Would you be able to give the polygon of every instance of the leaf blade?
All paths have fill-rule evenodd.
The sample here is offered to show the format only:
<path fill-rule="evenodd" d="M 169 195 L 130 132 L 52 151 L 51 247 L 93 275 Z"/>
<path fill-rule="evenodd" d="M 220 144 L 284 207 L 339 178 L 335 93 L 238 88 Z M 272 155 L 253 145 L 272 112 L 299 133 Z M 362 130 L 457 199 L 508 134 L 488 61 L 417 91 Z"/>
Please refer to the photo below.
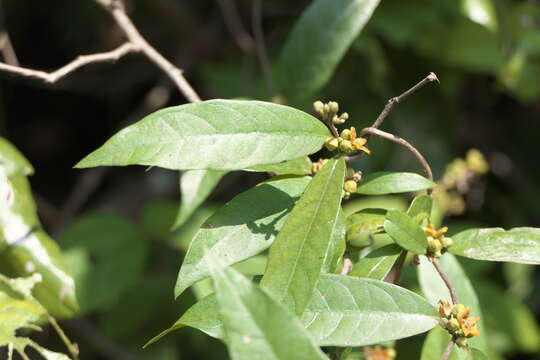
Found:
<path fill-rule="evenodd" d="M 424 190 L 432 188 L 437 184 L 416 173 L 400 172 L 375 172 L 367 175 L 358 183 L 357 193 L 367 195 L 383 195 L 397 193 L 412 192 Z"/>
<path fill-rule="evenodd" d="M 427 240 L 426 236 L 418 224 L 405 213 L 402 211 L 396 209 L 392 209 L 387 212 L 386 218 L 388 219 L 384 222 L 383 226 L 388 235 L 399 245 L 405 249 L 417 254 L 426 254 Z"/>

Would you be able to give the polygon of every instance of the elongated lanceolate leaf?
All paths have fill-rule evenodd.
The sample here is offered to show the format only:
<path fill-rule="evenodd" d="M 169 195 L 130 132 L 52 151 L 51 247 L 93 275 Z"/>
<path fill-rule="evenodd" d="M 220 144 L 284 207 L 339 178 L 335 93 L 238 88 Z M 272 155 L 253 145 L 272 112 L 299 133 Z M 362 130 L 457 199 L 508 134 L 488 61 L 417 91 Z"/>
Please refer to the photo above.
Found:
<path fill-rule="evenodd" d="M 307 175 L 311 174 L 312 170 L 312 163 L 308 156 L 303 157 L 299 158 L 278 163 L 274 164 L 262 165 L 253 167 L 246 169 L 247 171 L 266 172 L 272 172 L 278 174 Z"/>
<path fill-rule="evenodd" d="M 369 209 L 363 209 L 351 215 L 347 219 L 347 226 L 346 239 L 352 246 L 363 247 L 370 245 L 371 241 L 371 235 L 375 232 L 382 230 L 383 224 L 387 217 L 385 217 L 387 210 L 383 209 Z"/>
<path fill-rule="evenodd" d="M 309 6 L 295 26 L 283 49 L 278 63 L 280 76 L 279 80 L 281 89 L 289 98 L 296 99 L 308 97 L 327 83 L 341 59 L 370 17 L 378 4 L 380 0 L 316 0 Z"/>
<path fill-rule="evenodd" d="M 459 233 L 453 236 L 454 243 L 449 249 L 450 253 L 479 260 L 500 261 L 530 264 L 540 264 L 540 228 L 521 227 L 508 230 L 500 228 L 470 229 Z"/>
<path fill-rule="evenodd" d="M 209 257 L 209 266 L 216 291 L 218 310 L 224 325 L 226 343 L 232 360 L 251 360 L 255 359 L 266 360 L 321 360 L 328 359 L 317 346 L 296 316 L 259 287 L 231 268 L 223 268 L 216 257 Z"/>
<path fill-rule="evenodd" d="M 433 205 L 433 200 L 431 196 L 423 194 L 425 195 L 420 195 L 415 197 L 412 202 L 407 211 L 407 215 L 415 220 L 419 225 L 425 220 L 429 220 L 430 218 Z"/>
<path fill-rule="evenodd" d="M 437 324 L 438 315 L 434 307 L 418 295 L 404 288 L 384 282 L 371 279 L 363 279 L 347 276 L 322 274 L 313 297 L 306 308 L 301 320 L 308 331 L 320 346 L 361 346 L 403 338 L 427 331 Z M 216 304 L 215 295 L 212 294 L 195 304 L 169 329 L 152 339 L 150 343 L 155 341 L 171 331 L 186 326 L 194 327 L 214 337 L 223 338 L 224 334 Z"/>
<path fill-rule="evenodd" d="M 402 250 L 402 248 L 396 244 L 389 244 L 371 252 L 366 256 L 357 261 L 350 274 L 352 276 L 370 278 L 380 280 L 384 280 L 387 275 L 398 258 Z"/>
<path fill-rule="evenodd" d="M 427 239 L 424 232 L 417 223 L 401 210 L 393 209 L 388 211 L 386 217 L 387 219 L 384 223 L 384 228 L 388 235 L 399 245 L 405 249 L 417 254 L 425 254 L 427 246 Z"/>
<path fill-rule="evenodd" d="M 346 232 L 346 221 L 344 213 L 342 209 L 340 209 L 333 227 L 331 238 L 329 242 L 322 268 L 322 273 L 338 273 L 342 266 L 343 255 L 346 249 L 345 230 Z"/>
<path fill-rule="evenodd" d="M 411 192 L 419 191 L 433 188 L 436 184 L 420 175 L 414 173 L 400 172 L 376 172 L 367 175 L 358 183 L 357 193 L 368 195 L 380 195 L 396 193 Z"/>
<path fill-rule="evenodd" d="M 78 163 L 75 167 L 82 168 L 101 166 L 149 165 L 172 169 L 193 169 L 238 170 L 265 164 L 272 164 L 311 154 L 319 150 L 330 133 L 326 126 L 312 116 L 299 110 L 278 104 L 256 101 L 224 100 L 211 100 L 163 109 L 122 130 L 110 139 L 105 144 Z"/>
<path fill-rule="evenodd" d="M 283 303 L 298 315 L 302 314 L 305 307 L 311 298 L 321 272 L 337 218 L 339 213 L 345 172 L 345 163 L 343 158 L 330 159 L 316 175 L 306 189 L 303 195 L 289 215 L 270 250 L 266 272 L 261 282 L 261 286 L 267 290 L 279 301 Z"/>
<path fill-rule="evenodd" d="M 205 258 L 208 254 L 220 257 L 223 264 L 230 265 L 242 261 L 267 249 L 271 245 L 289 213 L 311 179 L 310 177 L 293 177 L 291 178 L 279 179 L 265 182 L 237 196 L 208 219 L 206 223 L 196 234 L 189 247 L 180 270 L 175 288 L 175 296 L 178 297 L 184 290 L 195 282 L 210 276 Z"/>
<path fill-rule="evenodd" d="M 484 321 L 477 295 L 467 275 L 464 271 L 459 263 L 453 255 L 447 253 L 439 259 L 441 267 L 448 277 L 455 289 L 460 303 L 471 308 L 471 315 L 480 317 L 477 327 L 481 335 L 479 337 L 475 337 L 468 339 L 468 344 L 473 347 L 485 352 L 487 350 L 486 335 L 484 328 Z M 417 268 L 420 285 L 423 293 L 430 302 L 435 305 L 441 300 L 451 300 L 449 291 L 432 264 L 422 255 L 420 264 Z"/>
<path fill-rule="evenodd" d="M 206 199 L 210 194 L 226 172 L 213 170 L 190 170 L 182 173 L 180 180 L 181 204 L 176 220 L 172 228 L 176 229 L 180 227 Z"/>

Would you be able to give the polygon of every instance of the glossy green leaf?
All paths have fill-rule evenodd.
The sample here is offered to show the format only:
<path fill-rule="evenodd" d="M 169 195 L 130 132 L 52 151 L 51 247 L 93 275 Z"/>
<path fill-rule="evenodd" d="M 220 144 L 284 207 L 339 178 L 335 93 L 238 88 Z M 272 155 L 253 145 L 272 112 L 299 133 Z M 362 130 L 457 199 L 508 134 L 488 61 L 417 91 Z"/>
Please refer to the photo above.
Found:
<path fill-rule="evenodd" d="M 414 173 L 400 172 L 374 172 L 366 175 L 358 184 L 357 193 L 368 195 L 380 195 L 396 193 L 413 192 L 433 188 L 436 184 L 422 176 Z"/>
<path fill-rule="evenodd" d="M 8 352 L 7 359 L 12 360 L 12 351 L 18 352 L 24 360 L 29 358 L 25 353 L 26 348 L 32 348 L 47 360 L 71 360 L 66 355 L 48 350 L 42 347 L 27 337 L 17 336 L 17 331 L 25 329 L 40 330 L 39 324 L 43 323 L 47 318 L 47 312 L 43 306 L 32 296 L 32 288 L 43 279 L 41 275 L 36 273 L 32 276 L 27 278 L 8 279 L 0 274 L 0 347 L 8 346 Z"/>
<path fill-rule="evenodd" d="M 195 282 L 209 276 L 207 265 L 205 257 L 211 255 L 219 256 L 226 265 L 230 265 L 242 261 L 267 249 L 271 245 L 289 213 L 311 179 L 310 177 L 293 177 L 265 182 L 237 196 L 209 218 L 193 239 L 187 252 L 180 270 L 175 288 L 175 296 L 178 297 L 184 290 Z"/>
<path fill-rule="evenodd" d="M 384 280 L 387 275 L 398 258 L 403 249 L 396 244 L 389 244 L 373 251 L 364 257 L 358 260 L 350 274 L 352 276 L 375 279 L 380 280 Z"/>
<path fill-rule="evenodd" d="M 135 283 L 141 274 L 145 264 L 148 248 L 148 240 L 141 236 L 134 224 L 123 216 L 113 213 L 95 213 L 81 217 L 61 234 L 59 241 L 65 250 L 65 258 L 76 281 L 77 287 L 77 297 L 80 303 L 81 311 L 87 312 L 110 306 Z"/>
<path fill-rule="evenodd" d="M 329 160 L 315 176 L 306 189 L 304 193 L 289 215 L 270 250 L 267 268 L 260 285 L 268 291 L 278 300 L 298 315 L 302 314 L 305 307 L 308 303 L 316 286 L 324 261 L 335 224 L 339 215 L 345 171 L 345 162 L 343 158 Z"/>
<path fill-rule="evenodd" d="M 427 331 L 437 324 L 438 315 L 434 307 L 421 297 L 407 289 L 388 283 L 371 279 L 363 279 L 347 276 L 322 274 L 313 297 L 306 308 L 301 320 L 308 331 L 320 346 L 363 346 L 403 338 Z M 224 334 L 217 308 L 215 296 L 212 294 L 194 305 L 170 328 L 151 341 L 155 341 L 171 331 L 186 326 L 194 327 L 214 337 L 223 338 Z"/>
<path fill-rule="evenodd" d="M 497 25 L 497 20 L 495 7 L 492 0 L 461 0 L 461 9 L 464 15 L 472 21 L 484 26 L 492 31 L 496 31 L 498 26 Z"/>
<path fill-rule="evenodd" d="M 451 338 L 447 331 L 437 326 L 430 331 L 423 345 L 420 360 L 440 360 L 441 356 L 445 350 Z M 448 360 L 487 360 L 488 358 L 479 350 L 474 348 L 466 349 L 462 349 L 454 346 Z"/>
<path fill-rule="evenodd" d="M 425 219 L 429 220 L 430 218 L 433 205 L 433 200 L 431 196 L 423 194 L 425 195 L 420 195 L 415 197 L 407 211 L 407 215 L 412 218 L 418 223 L 421 224 Z"/>
<path fill-rule="evenodd" d="M 479 301 L 471 282 L 459 263 L 453 255 L 447 253 L 439 259 L 442 268 L 455 288 L 460 303 L 471 308 L 471 315 L 480 317 L 477 327 L 481 336 L 472 338 L 468 340 L 468 344 L 483 351 L 487 351 L 486 335 L 484 327 L 484 321 Z M 432 304 L 436 305 L 439 300 L 451 300 L 449 291 L 432 264 L 422 255 L 420 265 L 417 267 L 419 280 L 422 291 L 426 297 Z"/>
<path fill-rule="evenodd" d="M 417 254 L 425 254 L 427 246 L 427 238 L 424 232 L 417 223 L 402 211 L 396 209 L 392 209 L 387 212 L 386 218 L 387 218 L 383 225 L 386 232 L 399 245 L 405 249 Z"/>
<path fill-rule="evenodd" d="M 271 103 L 256 101 L 224 100 L 212 100 L 163 109 L 122 130 L 110 139 L 105 144 L 78 163 L 75 167 L 82 168 L 101 166 L 149 165 L 172 169 L 194 169 L 237 170 L 265 164 L 272 164 L 311 154 L 319 150 L 330 133 L 328 129 L 322 122 L 308 114 L 290 107 Z"/>
<path fill-rule="evenodd" d="M 317 346 L 302 325 L 299 319 L 291 312 L 259 287 L 231 268 L 223 268 L 219 262 L 219 258 L 209 258 L 209 267 L 216 290 L 216 295 L 219 313 L 223 322 L 226 342 L 232 360 L 250 360 L 254 359 L 269 360 L 305 360 L 328 359 Z"/>
<path fill-rule="evenodd" d="M 8 176 L 4 167 L 0 166 L 0 197 L 8 201 L 0 201 L 0 251 L 0 267 L 3 272 L 13 277 L 28 276 L 35 273 L 41 274 L 43 281 L 35 285 L 34 294 L 38 301 L 55 317 L 64 318 L 70 317 L 79 309 L 75 295 L 75 284 L 71 275 L 67 272 L 62 254 L 57 244 L 44 232 L 38 219 L 35 205 L 27 178 L 19 170 Z M 23 173 L 25 169 L 20 169 Z"/>
<path fill-rule="evenodd" d="M 213 170 L 190 170 L 182 174 L 180 180 L 181 205 L 176 219 L 172 228 L 175 229 L 179 228 L 207 198 L 214 189 L 226 172 Z"/>
<path fill-rule="evenodd" d="M 312 163 L 309 157 L 305 156 L 296 159 L 285 161 L 278 163 L 274 164 L 262 165 L 249 168 L 248 171 L 266 172 L 270 172 L 278 174 L 306 175 L 311 174 L 312 170 Z"/>
<path fill-rule="evenodd" d="M 386 209 L 373 209 L 369 208 L 367 209 L 363 209 L 351 215 L 347 219 L 347 226 L 346 239 L 352 246 L 361 247 L 370 245 L 372 234 L 383 229 L 383 224 L 386 219 Z"/>
<path fill-rule="evenodd" d="M 346 242 L 345 238 L 346 226 L 346 219 L 343 210 L 340 209 L 333 227 L 331 238 L 328 245 L 322 268 L 322 273 L 336 273 L 341 270 L 343 257 L 346 249 Z"/>
<path fill-rule="evenodd" d="M 296 24 L 283 49 L 278 64 L 279 83 L 284 94 L 293 99 L 305 98 L 321 88 L 328 82 L 341 59 L 368 20 L 379 3 L 379 0 L 315 0 L 308 8 Z"/>
<path fill-rule="evenodd" d="M 500 228 L 470 229 L 459 233 L 453 236 L 454 243 L 449 249 L 450 253 L 479 260 L 496 261 L 502 261 L 529 264 L 540 264 L 540 228 L 521 227 L 508 230 Z"/>
<path fill-rule="evenodd" d="M 4 168 L 8 176 L 11 176 L 16 174 L 23 175 L 31 175 L 34 173 L 34 169 L 28 160 L 20 153 L 18 149 L 14 146 L 6 139 L 0 136 L 0 167 Z"/>

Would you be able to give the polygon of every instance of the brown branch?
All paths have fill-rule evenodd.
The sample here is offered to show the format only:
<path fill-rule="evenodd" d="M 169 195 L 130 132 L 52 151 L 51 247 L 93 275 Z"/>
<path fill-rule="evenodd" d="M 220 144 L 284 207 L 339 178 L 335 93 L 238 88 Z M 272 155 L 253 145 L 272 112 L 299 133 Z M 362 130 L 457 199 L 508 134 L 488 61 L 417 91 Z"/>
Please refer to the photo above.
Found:
<path fill-rule="evenodd" d="M 252 54 L 255 47 L 255 43 L 253 39 L 244 27 L 241 20 L 236 7 L 232 0 L 218 0 L 218 4 L 219 4 L 222 11 L 226 26 L 236 43 L 241 50 L 247 54 Z"/>
<path fill-rule="evenodd" d="M 457 304 L 459 303 L 456 291 L 450 280 L 444 271 L 441 267 L 437 259 L 433 258 L 428 258 L 429 260 L 433 265 L 441 278 L 447 287 L 449 291 L 451 298 L 453 304 Z"/>
<path fill-rule="evenodd" d="M 122 57 L 136 50 L 135 46 L 128 42 L 111 51 L 107 52 L 80 56 L 71 62 L 57 70 L 50 73 L 7 64 L 0 62 L 0 70 L 12 74 L 42 81 L 49 84 L 53 84 L 74 71 L 86 65 L 103 62 L 113 62 L 118 60 Z"/>
<path fill-rule="evenodd" d="M 19 66 L 19 63 L 15 52 L 8 34 L 6 31 L 2 31 L 1 33 L 0 31 L 0 51 L 1 51 L 4 58 L 4 60 L 7 64 L 15 66 Z"/>
<path fill-rule="evenodd" d="M 425 174 L 428 179 L 433 181 L 433 174 L 430 166 L 426 159 L 423 156 L 417 149 L 404 139 L 392 134 L 383 131 L 376 128 L 368 127 L 370 128 L 364 128 L 361 132 L 361 136 L 366 135 L 374 135 L 380 137 L 398 144 L 404 147 L 412 153 L 415 157 L 418 162 L 421 166 Z"/>
<path fill-rule="evenodd" d="M 255 39 L 255 43 L 256 47 L 257 55 L 263 71 L 268 91 L 271 97 L 274 93 L 274 90 L 271 71 L 268 58 L 266 49 L 263 29 L 262 24 L 262 0 L 254 0 L 253 4 L 252 13 L 252 26 Z"/>
<path fill-rule="evenodd" d="M 450 341 L 447 346 L 445 350 L 440 359 L 441 360 L 447 360 L 449 357 L 453 349 L 454 343 L 453 341 Z"/>

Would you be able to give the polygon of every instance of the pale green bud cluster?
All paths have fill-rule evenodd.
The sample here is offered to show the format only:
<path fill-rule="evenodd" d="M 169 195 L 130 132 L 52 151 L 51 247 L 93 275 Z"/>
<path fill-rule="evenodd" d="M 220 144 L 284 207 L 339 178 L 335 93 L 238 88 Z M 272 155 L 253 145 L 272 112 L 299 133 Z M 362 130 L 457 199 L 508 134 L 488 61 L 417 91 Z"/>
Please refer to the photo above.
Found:
<path fill-rule="evenodd" d="M 335 125 L 339 125 L 344 123 L 349 117 L 348 113 L 343 113 L 340 115 L 338 115 L 339 109 L 339 105 L 337 102 L 331 101 L 327 103 L 324 103 L 320 101 L 316 101 L 313 105 L 315 112 L 319 113 L 323 121 L 327 122 L 331 122 Z"/>

